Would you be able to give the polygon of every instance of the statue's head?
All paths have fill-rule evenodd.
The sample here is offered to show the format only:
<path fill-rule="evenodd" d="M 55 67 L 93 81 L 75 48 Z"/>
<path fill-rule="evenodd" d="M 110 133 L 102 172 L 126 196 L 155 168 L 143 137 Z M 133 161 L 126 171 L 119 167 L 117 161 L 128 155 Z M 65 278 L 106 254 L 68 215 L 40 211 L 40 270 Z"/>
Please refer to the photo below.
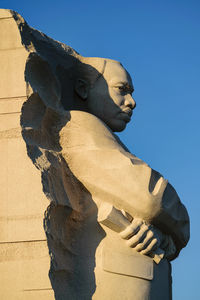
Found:
<path fill-rule="evenodd" d="M 70 55 L 67 61 L 67 65 L 58 65 L 53 69 L 50 64 L 38 55 L 33 53 L 29 57 L 26 67 L 26 79 L 39 95 L 46 107 L 50 107 L 54 110 L 62 109 L 67 110 L 83 110 L 96 116 L 100 119 L 113 131 L 120 131 L 124 130 L 132 115 L 132 112 L 136 105 L 132 95 L 134 89 L 130 75 L 119 62 L 110 59 L 98 58 L 90 58 L 77 55 L 77 57 Z"/>
<path fill-rule="evenodd" d="M 134 90 L 131 78 L 129 74 L 119 62 L 113 60 L 100 58 L 82 58 L 82 62 L 75 67 L 76 77 L 74 86 L 76 102 L 78 109 L 84 110 L 96 116 L 106 123 L 106 124 L 112 131 L 116 131 L 118 132 L 124 130 L 132 115 L 132 110 L 135 108 L 136 104 L 132 96 Z"/>

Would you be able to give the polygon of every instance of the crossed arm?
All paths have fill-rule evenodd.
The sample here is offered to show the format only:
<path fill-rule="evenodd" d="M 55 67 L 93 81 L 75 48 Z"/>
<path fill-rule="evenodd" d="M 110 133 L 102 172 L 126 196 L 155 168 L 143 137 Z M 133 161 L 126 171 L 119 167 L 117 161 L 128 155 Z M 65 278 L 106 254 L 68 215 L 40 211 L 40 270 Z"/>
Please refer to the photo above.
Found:
<path fill-rule="evenodd" d="M 183 247 L 185 247 L 189 238 L 189 218 L 186 210 L 173 187 L 157 172 L 152 169 L 145 163 L 130 153 L 122 144 L 105 126 L 102 122 L 92 115 L 86 114 L 84 118 L 82 112 L 72 112 L 70 121 L 61 133 L 61 145 L 65 151 L 63 156 L 72 172 L 76 177 L 90 193 L 98 208 L 104 201 L 111 204 L 115 207 L 126 212 L 133 217 L 132 223 L 125 231 L 121 233 L 122 238 L 127 239 L 128 245 L 145 254 L 160 247 L 169 253 L 170 260 L 175 258 Z M 95 131 L 90 129 L 95 127 Z M 65 141 L 67 141 L 67 148 Z"/>

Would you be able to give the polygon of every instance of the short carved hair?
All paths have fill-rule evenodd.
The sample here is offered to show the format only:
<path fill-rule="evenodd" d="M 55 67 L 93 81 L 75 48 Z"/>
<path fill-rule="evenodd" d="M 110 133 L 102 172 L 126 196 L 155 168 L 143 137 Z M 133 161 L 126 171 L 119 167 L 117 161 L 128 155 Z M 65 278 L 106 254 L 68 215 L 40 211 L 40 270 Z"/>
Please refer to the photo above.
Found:
<path fill-rule="evenodd" d="M 106 59 L 102 58 L 90 57 L 81 57 L 80 60 L 77 60 L 77 64 L 76 65 L 73 69 L 74 69 L 74 77 L 83 79 L 92 87 L 97 80 L 103 75 L 106 65 Z"/>

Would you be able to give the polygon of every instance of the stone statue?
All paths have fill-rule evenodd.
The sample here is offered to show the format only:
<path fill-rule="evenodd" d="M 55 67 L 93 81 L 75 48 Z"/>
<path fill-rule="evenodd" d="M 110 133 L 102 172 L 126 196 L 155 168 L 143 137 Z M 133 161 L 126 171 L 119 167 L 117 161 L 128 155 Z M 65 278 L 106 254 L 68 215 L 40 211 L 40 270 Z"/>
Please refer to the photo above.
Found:
<path fill-rule="evenodd" d="M 136 104 L 132 96 L 134 89 L 130 75 L 119 62 L 109 59 L 83 57 L 69 47 L 52 39 L 32 28 L 16 13 L 12 12 L 20 31 L 23 45 L 30 53 L 26 64 L 25 75 L 28 99 L 23 105 L 21 118 L 22 134 L 27 146 L 27 153 L 36 167 L 40 170 L 44 193 L 51 202 L 45 213 L 44 224 L 51 261 L 49 276 L 56 300 L 73 299 L 102 299 L 167 300 L 171 299 L 171 270 L 170 261 L 176 258 L 182 248 L 186 246 L 189 238 L 189 220 L 187 212 L 174 189 L 162 175 L 149 167 L 146 163 L 132 154 L 114 133 L 124 130 L 131 117 Z"/>

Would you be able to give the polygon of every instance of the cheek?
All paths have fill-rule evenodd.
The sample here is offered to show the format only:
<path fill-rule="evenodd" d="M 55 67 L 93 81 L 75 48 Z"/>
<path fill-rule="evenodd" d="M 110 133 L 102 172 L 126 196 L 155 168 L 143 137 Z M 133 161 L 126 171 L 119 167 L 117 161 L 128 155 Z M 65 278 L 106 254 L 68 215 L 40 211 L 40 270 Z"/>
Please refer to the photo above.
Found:
<path fill-rule="evenodd" d="M 118 107 L 122 105 L 124 101 L 124 96 L 122 95 L 114 89 L 110 89 L 109 92 L 111 100 L 114 104 L 118 106 Z"/>

